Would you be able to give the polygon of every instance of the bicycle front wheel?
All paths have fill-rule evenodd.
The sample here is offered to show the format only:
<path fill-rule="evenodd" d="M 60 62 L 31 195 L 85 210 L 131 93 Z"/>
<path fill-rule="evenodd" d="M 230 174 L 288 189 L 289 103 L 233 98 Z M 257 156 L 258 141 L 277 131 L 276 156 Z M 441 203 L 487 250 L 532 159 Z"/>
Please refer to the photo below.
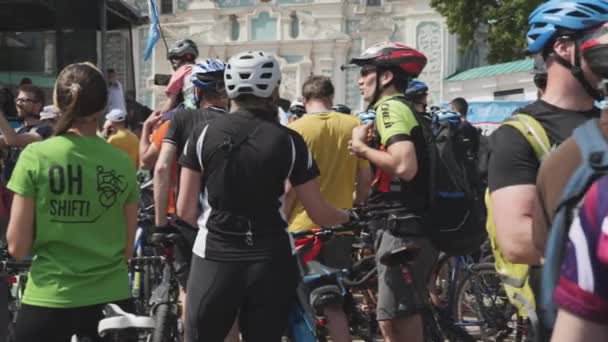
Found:
<path fill-rule="evenodd" d="M 526 332 L 526 326 L 522 322 L 515 309 L 510 303 L 503 286 L 502 280 L 491 263 L 483 263 L 472 266 L 460 283 L 453 304 L 454 309 L 455 325 L 462 327 L 468 334 L 481 341 L 510 341 L 519 342 L 525 340 Z"/>
<path fill-rule="evenodd" d="M 163 303 L 158 305 L 155 309 L 154 315 L 155 327 L 152 337 L 151 342 L 169 342 L 180 341 L 178 332 L 177 323 L 177 317 L 171 308 L 171 304 Z"/>

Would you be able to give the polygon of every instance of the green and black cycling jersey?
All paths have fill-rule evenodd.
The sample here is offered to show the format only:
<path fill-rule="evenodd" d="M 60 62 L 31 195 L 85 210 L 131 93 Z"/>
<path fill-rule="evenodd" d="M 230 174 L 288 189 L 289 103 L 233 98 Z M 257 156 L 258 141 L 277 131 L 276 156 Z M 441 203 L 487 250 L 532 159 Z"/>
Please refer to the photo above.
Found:
<path fill-rule="evenodd" d="M 375 127 L 381 149 L 386 150 L 393 144 L 404 141 L 411 141 L 414 145 L 418 167 L 417 172 L 414 178 L 409 181 L 402 180 L 383 171 L 378 168 L 376 172 L 369 203 L 373 205 L 383 205 L 392 206 L 401 204 L 415 212 L 425 211 L 428 202 L 429 182 L 429 161 L 426 143 L 423 135 L 422 128 L 419 124 L 418 118 L 406 103 L 402 94 L 395 94 L 382 97 L 373 107 L 376 112 Z"/>

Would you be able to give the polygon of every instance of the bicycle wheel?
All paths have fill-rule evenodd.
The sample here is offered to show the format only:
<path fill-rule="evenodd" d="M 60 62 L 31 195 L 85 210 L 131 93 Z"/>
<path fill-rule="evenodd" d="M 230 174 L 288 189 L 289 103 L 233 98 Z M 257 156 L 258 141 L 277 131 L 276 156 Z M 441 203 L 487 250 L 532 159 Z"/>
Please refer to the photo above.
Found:
<path fill-rule="evenodd" d="M 454 270 L 454 264 L 451 258 L 444 254 L 441 254 L 431 276 L 428 289 L 431 303 L 437 307 L 443 307 L 447 306 L 451 279 L 451 276 Z"/>
<path fill-rule="evenodd" d="M 470 335 L 481 341 L 507 341 L 519 342 L 525 340 L 526 325 L 522 323 L 521 318 L 517 316 L 515 308 L 510 303 L 502 285 L 502 281 L 495 269 L 493 264 L 485 263 L 472 266 L 460 284 L 456 293 L 454 306 L 455 325 L 463 327 Z"/>
<path fill-rule="evenodd" d="M 346 306 L 346 312 L 348 317 L 351 334 L 366 342 L 375 342 L 380 335 L 378 324 L 376 319 L 377 291 L 378 280 L 376 274 L 360 285 L 349 289 L 350 297 Z M 373 255 L 367 255 L 354 263 L 351 273 L 353 280 L 361 279 L 375 268 L 375 260 Z"/>
<path fill-rule="evenodd" d="M 172 342 L 180 340 L 178 334 L 177 321 L 177 317 L 172 310 L 171 305 L 166 303 L 163 303 L 158 305 L 155 309 L 154 315 L 155 327 L 152 337 L 151 342 Z"/>

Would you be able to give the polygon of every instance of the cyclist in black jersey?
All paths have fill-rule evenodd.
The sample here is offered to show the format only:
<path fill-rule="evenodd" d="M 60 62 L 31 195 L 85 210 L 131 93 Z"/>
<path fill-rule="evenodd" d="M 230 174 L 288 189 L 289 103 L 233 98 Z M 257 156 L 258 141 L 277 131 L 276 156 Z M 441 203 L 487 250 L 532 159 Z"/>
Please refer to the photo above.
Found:
<path fill-rule="evenodd" d="M 199 226 L 199 231 L 193 250 L 194 255 L 188 285 L 186 316 L 186 341 L 221 341 L 228 332 L 237 315 L 244 340 L 251 342 L 267 342 L 280 341 L 286 326 L 288 313 L 298 280 L 292 241 L 286 230 L 287 223 L 281 207 L 285 193 L 285 185 L 288 181 L 314 221 L 322 226 L 347 222 L 354 216 L 351 211 L 334 209 L 320 195 L 317 167 L 301 136 L 280 124 L 277 119 L 278 86 L 280 81 L 280 70 L 277 60 L 263 52 L 243 52 L 233 57 L 226 66 L 225 80 L 228 97 L 232 100 L 231 113 L 195 128 L 179 161 L 182 166 L 178 207 L 183 219 Z M 204 211 L 199 215 L 199 199 Z"/>

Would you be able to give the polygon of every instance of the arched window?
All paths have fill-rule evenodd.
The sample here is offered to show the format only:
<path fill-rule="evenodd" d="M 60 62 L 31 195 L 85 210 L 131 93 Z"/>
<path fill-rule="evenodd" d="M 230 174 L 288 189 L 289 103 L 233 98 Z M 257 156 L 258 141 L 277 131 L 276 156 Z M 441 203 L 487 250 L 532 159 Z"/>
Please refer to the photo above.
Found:
<path fill-rule="evenodd" d="M 252 19 L 252 40 L 257 41 L 272 41 L 276 40 L 277 36 L 277 22 L 276 18 L 271 17 L 268 12 L 261 12 L 257 18 Z"/>
<path fill-rule="evenodd" d="M 290 37 L 294 39 L 298 37 L 299 36 L 300 26 L 299 19 L 295 11 L 290 14 Z"/>
<path fill-rule="evenodd" d="M 236 15 L 232 14 L 231 16 L 230 14 L 230 37 L 232 41 L 236 41 L 239 39 L 240 29 L 240 25 L 238 19 Z"/>

